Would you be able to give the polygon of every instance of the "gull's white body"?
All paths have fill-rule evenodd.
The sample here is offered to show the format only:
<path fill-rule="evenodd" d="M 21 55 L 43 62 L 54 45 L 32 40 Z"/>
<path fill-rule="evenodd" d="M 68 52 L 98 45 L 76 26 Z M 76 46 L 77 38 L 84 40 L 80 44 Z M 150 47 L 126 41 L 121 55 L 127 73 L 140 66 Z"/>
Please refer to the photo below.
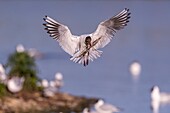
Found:
<path fill-rule="evenodd" d="M 5 73 L 5 70 L 2 64 L 0 64 L 0 73 Z"/>
<path fill-rule="evenodd" d="M 136 77 L 140 75 L 141 70 L 141 66 L 139 62 L 136 61 L 134 62 L 130 65 L 130 71 L 133 77 L 134 76 Z"/>
<path fill-rule="evenodd" d="M 55 76 L 55 80 L 52 80 L 48 82 L 48 80 L 44 79 L 42 81 L 42 83 L 41 83 L 44 88 L 44 96 L 48 97 L 52 97 L 53 96 L 58 92 L 59 92 L 60 88 L 64 85 L 63 80 L 63 75 L 60 73 L 56 73 Z"/>
<path fill-rule="evenodd" d="M 63 76 L 62 73 L 58 72 L 55 74 L 55 79 L 58 80 L 63 80 Z"/>
<path fill-rule="evenodd" d="M 99 49 L 102 48 L 108 44 L 109 43 L 116 32 L 117 31 L 124 28 L 127 24 L 129 21 L 130 16 L 129 9 L 126 9 L 125 7 L 125 9 L 116 15 L 111 18 L 100 23 L 97 28 L 96 31 L 90 34 L 89 34 L 78 36 L 73 35 L 68 27 L 62 24 L 47 16 L 44 19 L 45 22 L 47 22 L 43 25 L 47 28 L 44 29 L 48 31 L 46 32 L 49 33 L 51 37 L 59 42 L 59 44 L 64 50 L 66 52 L 72 56 L 71 60 L 77 63 L 80 63 L 84 65 L 84 66 L 88 65 L 89 61 L 92 61 L 97 58 L 103 53 L 97 49 Z"/>
<path fill-rule="evenodd" d="M 99 100 L 94 106 L 97 112 L 102 113 L 109 113 L 120 112 L 121 110 L 117 107 L 110 104 L 104 103 L 104 101 L 103 100 Z"/>
<path fill-rule="evenodd" d="M 151 93 L 151 107 L 153 111 L 153 113 L 159 113 L 159 108 L 160 104 L 170 104 L 170 93 L 160 92 L 160 90 L 158 86 L 154 86 L 153 88 L 152 86 Z"/>
<path fill-rule="evenodd" d="M 49 82 L 48 80 L 44 79 L 41 81 L 41 84 L 44 89 L 43 91 L 43 95 L 47 97 L 51 97 L 54 96 L 57 91 L 57 90 L 54 85 L 54 82 L 52 81 Z"/>
<path fill-rule="evenodd" d="M 55 79 L 54 82 L 55 86 L 59 91 L 60 89 L 64 84 L 63 79 L 63 75 L 60 73 L 56 73 L 55 75 Z"/>
<path fill-rule="evenodd" d="M 41 84 L 43 88 L 47 88 L 49 85 L 49 83 L 47 79 L 43 79 L 41 82 Z"/>
<path fill-rule="evenodd" d="M 160 90 L 158 86 L 154 86 L 152 89 L 151 94 L 151 100 L 153 101 L 157 101 L 161 103 L 166 103 L 164 104 L 169 103 L 170 105 L 170 93 L 160 92 Z"/>
<path fill-rule="evenodd" d="M 6 76 L 5 70 L 2 64 L 0 64 L 0 82 L 2 82 L 3 84 L 4 80 L 8 79 L 7 78 L 7 74 Z"/>
<path fill-rule="evenodd" d="M 18 44 L 16 47 L 16 51 L 19 53 L 24 52 L 26 51 L 24 46 L 22 44 Z"/>
<path fill-rule="evenodd" d="M 22 76 L 22 78 L 17 77 L 13 77 L 7 81 L 7 87 L 10 92 L 15 93 L 16 93 L 22 90 L 23 86 L 23 84 L 25 80 Z"/>
<path fill-rule="evenodd" d="M 142 67 L 140 63 L 141 62 L 135 61 L 131 63 L 129 67 L 130 74 L 131 74 L 133 79 L 136 81 L 137 81 L 141 73 Z"/>
<path fill-rule="evenodd" d="M 44 89 L 44 96 L 49 97 L 51 97 L 55 95 L 58 91 L 58 89 L 50 85 L 50 86 Z"/>

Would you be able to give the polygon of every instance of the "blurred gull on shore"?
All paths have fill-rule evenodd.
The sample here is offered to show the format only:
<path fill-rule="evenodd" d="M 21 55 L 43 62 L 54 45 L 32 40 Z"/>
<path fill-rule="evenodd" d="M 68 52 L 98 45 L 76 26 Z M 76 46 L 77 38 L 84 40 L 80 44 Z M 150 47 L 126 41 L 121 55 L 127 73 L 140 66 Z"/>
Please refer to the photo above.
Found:
<path fill-rule="evenodd" d="M 3 83 L 7 78 L 7 74 L 6 76 L 5 70 L 2 64 L 0 64 L 0 82 Z"/>
<path fill-rule="evenodd" d="M 162 104 L 170 104 L 170 93 L 162 92 L 160 92 L 160 90 L 158 86 L 153 86 L 151 89 L 151 107 L 153 111 L 153 113 L 159 113 L 159 106 Z"/>
<path fill-rule="evenodd" d="M 42 80 L 42 85 L 44 88 L 44 96 L 48 97 L 52 97 L 53 96 L 58 92 L 59 92 L 61 87 L 62 87 L 64 83 L 63 82 L 63 75 L 62 74 L 58 72 L 58 73 L 55 74 L 55 79 L 50 81 L 49 82 L 45 79 Z"/>
<path fill-rule="evenodd" d="M 102 113 L 111 113 L 120 112 L 121 110 L 121 109 L 113 105 L 107 103 L 103 103 L 105 102 L 101 99 L 99 100 L 98 101 L 94 106 L 94 108 L 95 108 L 97 112 Z"/>
<path fill-rule="evenodd" d="M 16 47 L 16 50 L 18 53 L 25 52 L 25 49 L 23 45 L 22 44 L 18 44 Z"/>
<path fill-rule="evenodd" d="M 43 93 L 43 95 L 47 97 L 51 97 L 54 96 L 55 93 L 52 89 L 51 85 L 47 79 L 43 79 L 41 82 L 41 86 L 44 88 Z"/>
<path fill-rule="evenodd" d="M 7 81 L 7 87 L 10 92 L 15 93 L 16 93 L 22 90 L 23 86 L 25 80 L 24 77 L 19 78 L 21 77 L 13 77 Z"/>
<path fill-rule="evenodd" d="M 29 48 L 27 51 L 30 57 L 37 58 L 41 58 L 42 57 L 42 53 L 36 49 L 34 48 Z"/>
<path fill-rule="evenodd" d="M 16 47 L 16 51 L 19 53 L 23 52 L 27 52 L 30 57 L 37 58 L 41 58 L 42 57 L 42 53 L 40 53 L 37 49 L 33 48 L 25 49 L 25 48 L 22 44 L 18 44 Z"/>
<path fill-rule="evenodd" d="M 131 63 L 129 69 L 130 72 L 134 80 L 137 80 L 138 79 L 141 72 L 141 64 L 137 61 L 135 61 Z"/>
<path fill-rule="evenodd" d="M 47 88 L 49 85 L 48 80 L 47 79 L 43 79 L 41 82 L 41 84 L 43 88 Z"/>
<path fill-rule="evenodd" d="M 57 90 L 53 90 L 55 89 L 51 87 L 47 87 L 49 88 L 45 88 L 44 91 L 43 95 L 46 97 L 53 97 L 55 95 L 56 91 Z"/>
<path fill-rule="evenodd" d="M 59 72 L 55 74 L 55 86 L 59 91 L 61 87 L 64 86 L 63 77 L 63 75 Z"/>

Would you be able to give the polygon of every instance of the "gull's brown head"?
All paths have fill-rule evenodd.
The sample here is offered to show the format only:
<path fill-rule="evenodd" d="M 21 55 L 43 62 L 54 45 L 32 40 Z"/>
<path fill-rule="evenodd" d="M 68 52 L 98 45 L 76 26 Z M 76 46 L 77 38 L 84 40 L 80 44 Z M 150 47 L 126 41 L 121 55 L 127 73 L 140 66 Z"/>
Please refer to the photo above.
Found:
<path fill-rule="evenodd" d="M 87 36 L 85 40 L 85 44 L 87 45 L 91 44 L 91 37 L 89 36 Z"/>

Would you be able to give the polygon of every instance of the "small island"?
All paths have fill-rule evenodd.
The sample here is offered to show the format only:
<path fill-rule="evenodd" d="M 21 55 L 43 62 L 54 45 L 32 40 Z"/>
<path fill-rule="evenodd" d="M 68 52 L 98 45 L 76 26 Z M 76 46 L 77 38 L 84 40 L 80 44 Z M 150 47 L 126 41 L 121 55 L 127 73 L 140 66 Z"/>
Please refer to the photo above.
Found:
<path fill-rule="evenodd" d="M 96 98 L 88 98 L 84 96 L 76 96 L 66 93 L 58 91 L 53 92 L 52 95 L 46 95 L 45 92 L 47 88 L 48 87 L 43 87 L 42 83 L 41 85 L 42 80 L 37 76 L 37 68 L 35 63 L 35 59 L 34 57 L 29 55 L 28 51 L 24 50 L 21 46 L 20 48 L 10 55 L 6 64 L 0 66 L 0 78 L 0 113 L 55 113 L 69 113 L 73 112 L 76 113 L 80 113 L 82 112 L 84 108 L 89 108 L 93 106 L 96 103 L 98 99 Z M 17 83 L 18 87 L 15 87 L 15 86 L 14 82 L 18 81 Z M 7 72 L 4 70 L 8 70 Z"/>
<path fill-rule="evenodd" d="M 84 108 L 89 108 L 94 104 L 96 103 L 97 99 L 95 98 L 90 98 L 78 96 L 74 96 L 70 94 L 64 93 L 57 93 L 52 97 L 44 97 L 41 92 L 20 92 L 20 93 L 13 95 L 9 96 L 5 96 L 2 98 L 0 98 L 0 113 L 69 113 L 73 112 L 76 113 L 80 113 L 82 112 Z"/>

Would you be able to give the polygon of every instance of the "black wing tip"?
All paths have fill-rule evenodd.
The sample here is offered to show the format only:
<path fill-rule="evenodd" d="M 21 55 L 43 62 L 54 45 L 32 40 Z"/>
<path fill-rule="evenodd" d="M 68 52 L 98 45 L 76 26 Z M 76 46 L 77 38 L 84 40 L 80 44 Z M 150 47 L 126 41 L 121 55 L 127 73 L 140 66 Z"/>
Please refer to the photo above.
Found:
<path fill-rule="evenodd" d="M 43 24 L 46 28 L 47 25 L 44 23 Z"/>
<path fill-rule="evenodd" d="M 43 20 L 46 20 L 48 16 L 46 14 L 45 17 L 44 16 Z"/>
<path fill-rule="evenodd" d="M 129 12 L 128 12 L 127 16 L 128 14 L 128 16 L 132 14 Z"/>
<path fill-rule="evenodd" d="M 131 16 L 131 12 L 129 12 L 129 9 L 125 8 L 126 12 L 125 14 L 127 15 L 126 18 L 127 16 L 127 20 L 131 18 L 130 14 Z"/>
<path fill-rule="evenodd" d="M 44 16 L 43 20 L 46 21 L 48 17 L 46 14 L 45 17 Z"/>
<path fill-rule="evenodd" d="M 46 18 L 43 18 L 44 21 L 46 21 Z"/>
<path fill-rule="evenodd" d="M 123 9 L 126 10 L 128 13 L 129 9 L 127 8 Z"/>
<path fill-rule="evenodd" d="M 44 30 L 48 30 L 47 26 L 46 28 L 45 26 Z"/>
<path fill-rule="evenodd" d="M 128 20 L 132 17 L 128 16 L 127 19 Z"/>

